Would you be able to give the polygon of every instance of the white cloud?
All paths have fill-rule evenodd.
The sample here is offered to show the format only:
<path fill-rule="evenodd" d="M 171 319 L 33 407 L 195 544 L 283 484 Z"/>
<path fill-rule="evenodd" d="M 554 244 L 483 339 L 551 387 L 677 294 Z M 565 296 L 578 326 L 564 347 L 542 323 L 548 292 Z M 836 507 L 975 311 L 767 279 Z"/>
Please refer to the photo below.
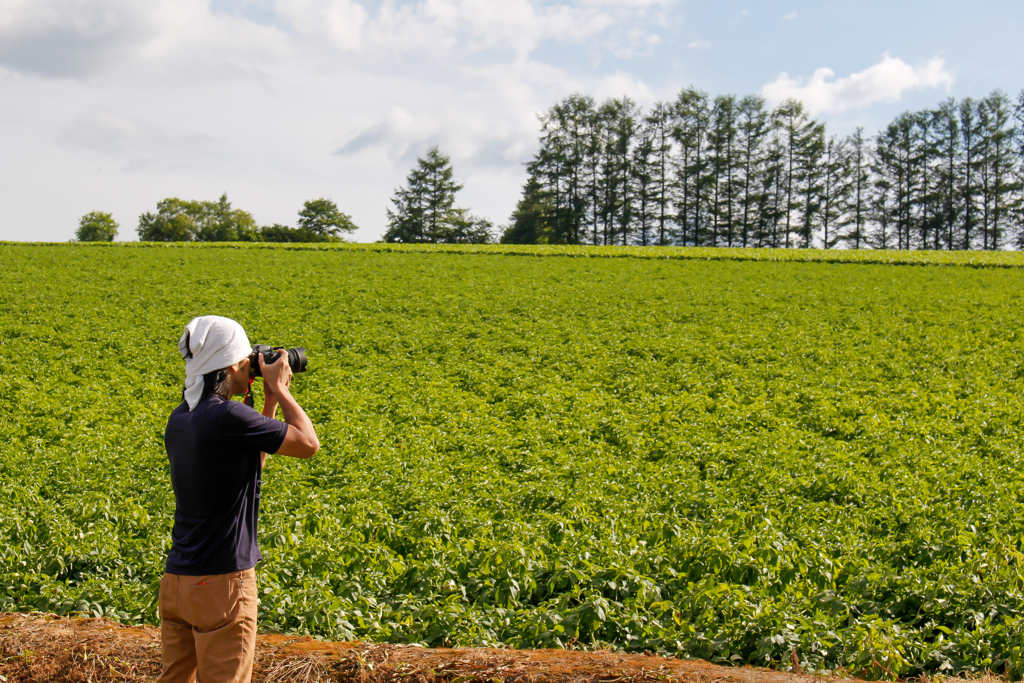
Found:
<path fill-rule="evenodd" d="M 14 72 L 53 78 L 86 79 L 127 68 L 151 68 L 151 77 L 162 77 L 186 67 L 185 79 L 198 78 L 234 77 L 264 64 L 278 61 L 287 38 L 279 29 L 257 24 L 240 16 L 210 12 L 208 0 L 0 0 L 0 65 Z"/>
<path fill-rule="evenodd" d="M 644 58 L 656 50 L 674 0 L 284 0 L 0 0 L 0 203 L 8 212 L 8 226 L 32 225 L 34 239 L 68 239 L 80 214 L 97 209 L 112 211 L 125 227 L 167 195 L 208 200 L 226 190 L 235 205 L 253 212 L 260 223 L 293 222 L 301 201 L 318 196 L 331 197 L 365 229 L 357 239 L 378 239 L 390 195 L 430 143 L 451 156 L 458 181 L 466 184 L 458 202 L 500 224 L 513 209 L 524 177 L 523 164 L 537 149 L 538 114 L 574 91 L 600 98 L 627 95 L 643 103 L 656 99 L 641 77 L 616 71 L 614 58 Z M 22 239 L 19 227 L 0 228 L 0 239 Z M 63 188 L 61 202 L 43 202 L 55 185 Z"/>
<path fill-rule="evenodd" d="M 687 47 L 691 49 L 707 49 L 711 47 L 711 44 L 707 41 L 700 39 L 688 43 Z"/>
<path fill-rule="evenodd" d="M 653 102 L 657 98 L 647 84 L 628 73 L 617 72 L 613 75 L 605 78 L 598 82 L 594 91 L 594 95 L 599 101 L 607 98 L 628 97 L 643 105 Z"/>
<path fill-rule="evenodd" d="M 658 6 L 669 6 L 675 4 L 677 0 L 585 0 L 584 4 L 600 6 L 623 7 L 632 9 L 643 8 Z"/>
<path fill-rule="evenodd" d="M 783 20 L 792 20 L 797 18 L 799 14 L 795 11 L 793 11 L 785 16 Z"/>
<path fill-rule="evenodd" d="M 401 106 L 393 106 L 380 121 L 359 131 L 333 152 L 335 156 L 348 157 L 379 146 L 385 146 L 388 151 L 388 157 L 395 160 L 407 158 L 409 149 L 419 140 L 430 138 L 438 130 L 430 122 L 414 116 Z"/>
<path fill-rule="evenodd" d="M 80 76 L 112 65 L 134 47 L 154 35 L 158 31 L 153 13 L 147 4 L 124 0 L 113 0 L 105 2 L 79 2 L 75 0 L 52 0 L 40 2 L 31 0 L 1 0 L 0 5 L 0 63 L 18 71 L 54 77 Z"/>
<path fill-rule="evenodd" d="M 660 35 L 637 28 L 631 28 L 608 44 L 608 49 L 615 57 L 625 59 L 634 59 L 651 55 L 654 49 L 661 41 Z"/>
<path fill-rule="evenodd" d="M 529 0 L 509 0 L 499 3 L 488 0 L 421 0 L 411 3 L 397 3 L 392 0 L 384 0 L 373 16 L 356 0 L 276 0 L 276 15 L 291 32 L 306 39 L 319 39 L 338 50 L 350 52 L 403 54 L 423 51 L 434 56 L 451 54 L 458 50 L 477 52 L 488 50 L 506 50 L 523 59 L 543 40 L 582 41 L 612 26 L 622 8 L 589 5 L 540 5 Z"/>
<path fill-rule="evenodd" d="M 335 47 L 345 50 L 357 50 L 363 47 L 369 15 L 363 6 L 352 0 L 280 0 L 275 3 L 276 17 L 295 33 L 308 39 L 315 38 L 325 39 Z"/>
<path fill-rule="evenodd" d="M 226 147 L 223 142 L 205 134 L 199 133 L 172 136 L 143 121 L 101 109 L 79 117 L 58 135 L 57 142 L 65 146 L 98 152 L 109 155 L 130 157 L 125 169 L 184 168 L 198 157 L 225 153 Z"/>
<path fill-rule="evenodd" d="M 776 104 L 786 99 L 792 98 L 802 101 L 812 115 L 860 108 L 878 102 L 898 102 L 905 91 L 913 90 L 943 88 L 947 90 L 953 85 L 953 77 L 945 68 L 944 59 L 934 58 L 915 67 L 887 54 L 880 62 L 863 71 L 836 80 L 834 71 L 828 68 L 817 69 L 809 80 L 801 78 L 794 79 L 784 72 L 774 81 L 764 86 L 761 92 L 769 103 Z"/>
<path fill-rule="evenodd" d="M 265 2 L 217 0 L 214 12 L 208 0 L 0 0 L 0 65 L 18 72 L 54 77 L 84 77 L 107 71 L 127 62 L 143 60 L 155 65 L 176 64 L 202 54 L 204 66 L 221 72 L 235 64 L 267 66 L 303 54 L 311 63 L 355 57 L 366 65 L 412 53 L 425 53 L 434 59 L 498 50 L 526 60 L 542 41 L 581 43 L 616 25 L 626 16 L 662 4 L 662 0 L 616 0 L 570 4 L 540 4 L 527 0 L 418 0 L 412 3 L 383 0 L 373 12 L 357 0 L 269 0 Z"/>

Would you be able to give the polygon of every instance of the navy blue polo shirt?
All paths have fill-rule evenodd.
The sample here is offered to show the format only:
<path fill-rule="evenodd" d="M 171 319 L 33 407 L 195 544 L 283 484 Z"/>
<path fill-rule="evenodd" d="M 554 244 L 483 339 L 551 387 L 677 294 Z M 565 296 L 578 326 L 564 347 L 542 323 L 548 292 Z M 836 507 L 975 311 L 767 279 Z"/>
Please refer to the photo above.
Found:
<path fill-rule="evenodd" d="M 164 571 L 174 574 L 195 576 L 228 573 L 252 568 L 262 557 L 257 544 L 257 529 L 261 480 L 261 452 L 275 453 L 283 443 L 288 427 L 286 423 L 266 417 L 240 402 L 228 400 L 216 395 L 206 395 L 191 412 L 185 401 L 172 412 L 165 431 L 165 446 L 169 458 L 171 480 L 176 502 L 171 548 Z"/>

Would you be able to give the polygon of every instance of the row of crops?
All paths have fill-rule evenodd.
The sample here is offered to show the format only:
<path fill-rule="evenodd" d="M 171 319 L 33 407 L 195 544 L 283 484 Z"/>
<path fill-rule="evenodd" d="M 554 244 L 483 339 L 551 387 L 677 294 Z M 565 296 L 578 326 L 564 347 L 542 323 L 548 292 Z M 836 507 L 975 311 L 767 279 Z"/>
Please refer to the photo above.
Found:
<path fill-rule="evenodd" d="M 1024 251 L 963 251 L 836 249 L 774 249 L 694 247 L 587 246 L 581 245 L 445 244 L 361 243 L 282 243 L 132 242 L 82 245 L 86 248 L 106 247 L 117 248 L 192 248 L 269 249 L 278 252 L 282 250 L 427 254 L 431 253 L 509 256 L 553 256 L 579 258 L 634 258 L 668 260 L 764 261 L 909 265 L 949 265 L 979 267 L 1024 267 Z M 60 243 L 37 243 L 38 246 L 68 246 Z"/>
<path fill-rule="evenodd" d="M 0 311 L 0 610 L 41 610 L 156 622 L 156 596 L 174 508 L 161 437 L 166 417 L 180 399 L 182 365 L 175 346 L 182 326 L 194 315 L 212 313 L 236 317 L 255 341 L 308 347 L 311 370 L 296 379 L 295 392 L 317 425 L 324 449 L 310 462 L 270 457 L 262 488 L 261 628 L 333 638 L 449 645 L 502 644 L 517 647 L 613 647 L 762 665 L 799 661 L 806 670 L 842 669 L 872 678 L 992 670 L 1024 674 L 1022 401 L 1024 272 L 1017 268 L 907 267 L 892 264 L 734 260 L 730 254 L 682 249 L 672 258 L 584 258 L 587 248 L 534 248 L 542 259 L 488 250 L 442 257 L 435 248 L 383 251 L 379 246 L 315 249 L 1 244 L 4 279 Z M 1020 265 L 1015 254 L 928 254 L 948 265 Z"/>

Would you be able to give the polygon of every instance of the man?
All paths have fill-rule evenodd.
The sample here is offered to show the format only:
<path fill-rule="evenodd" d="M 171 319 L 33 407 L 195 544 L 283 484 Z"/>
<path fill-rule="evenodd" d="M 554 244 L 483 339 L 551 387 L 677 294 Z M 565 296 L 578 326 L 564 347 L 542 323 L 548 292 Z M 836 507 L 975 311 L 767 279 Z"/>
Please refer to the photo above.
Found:
<path fill-rule="evenodd" d="M 255 565 L 262 557 L 256 543 L 262 466 L 269 452 L 306 459 L 316 454 L 320 445 L 311 422 L 289 392 L 292 374 L 285 352 L 272 365 L 257 356 L 263 378 L 265 399 L 262 414 L 230 397 L 245 393 L 249 387 L 251 346 L 242 327 L 236 321 L 216 316 L 202 316 L 189 322 L 178 346 L 185 359 L 187 377 L 181 405 L 171 413 L 164 435 L 176 505 L 171 546 L 159 592 L 164 667 L 158 683 L 191 683 L 196 676 L 201 683 L 248 682 L 251 678 L 256 634 L 257 596 Z M 279 405 L 285 422 L 272 418 Z"/>

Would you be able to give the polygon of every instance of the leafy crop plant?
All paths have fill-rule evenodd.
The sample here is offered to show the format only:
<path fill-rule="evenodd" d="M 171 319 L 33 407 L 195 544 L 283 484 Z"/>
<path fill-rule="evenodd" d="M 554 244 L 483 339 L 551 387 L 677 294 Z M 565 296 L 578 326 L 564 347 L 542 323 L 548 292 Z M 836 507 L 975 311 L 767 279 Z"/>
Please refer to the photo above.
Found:
<path fill-rule="evenodd" d="M 730 662 L 836 670 L 877 678 L 994 670 L 1021 677 L 1024 635 L 1022 411 L 1024 271 L 1018 255 L 879 256 L 770 261 L 713 250 L 629 253 L 616 259 L 597 249 L 532 250 L 339 247 L 306 249 L 2 244 L 4 287 L 0 297 L 0 609 L 102 615 L 128 622 L 152 622 L 174 506 L 162 441 L 165 418 L 180 400 L 183 371 L 175 342 L 192 316 L 212 312 L 237 318 L 255 341 L 306 346 L 311 366 L 294 387 L 320 433 L 323 449 L 311 462 L 270 457 L 261 494 L 260 628 L 339 639 L 525 647 L 611 647 Z"/>

